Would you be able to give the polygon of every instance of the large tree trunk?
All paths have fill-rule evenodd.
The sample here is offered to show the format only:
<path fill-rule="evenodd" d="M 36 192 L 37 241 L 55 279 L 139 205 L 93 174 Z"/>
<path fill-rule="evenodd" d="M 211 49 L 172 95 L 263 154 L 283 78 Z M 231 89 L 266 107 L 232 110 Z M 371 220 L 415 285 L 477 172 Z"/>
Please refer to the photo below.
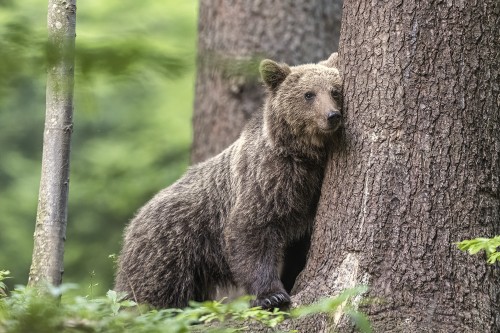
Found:
<path fill-rule="evenodd" d="M 337 49 L 339 34 L 342 5 L 342 0 L 306 0 L 298 2 L 263 0 L 265 1 L 249 0 L 201 0 L 199 14 L 198 72 L 193 122 L 194 134 L 191 159 L 194 164 L 220 152 L 235 140 L 252 113 L 262 107 L 264 92 L 258 80 L 258 60 L 264 57 L 286 62 L 291 65 L 318 61 L 326 58 Z"/>
<path fill-rule="evenodd" d="M 48 27 L 49 49 L 46 98 L 46 114 L 43 144 L 42 169 L 34 241 L 34 247 L 29 279 L 30 286 L 43 280 L 57 286 L 61 283 L 63 271 L 63 259 L 65 235 L 67 220 L 67 206 L 69 183 L 69 165 L 70 141 L 72 130 L 74 71 L 75 30 L 76 16 L 76 0 L 50 0 L 48 7 Z"/>
<path fill-rule="evenodd" d="M 364 283 L 370 286 L 369 296 L 374 298 L 366 308 L 376 332 L 500 332 L 500 275 L 498 266 L 488 266 L 484 261 L 458 251 L 452 242 L 479 236 L 492 236 L 500 233 L 500 137 L 499 84 L 500 35 L 499 4 L 498 0 L 487 0 L 476 2 L 382 1 L 345 1 L 340 46 L 344 86 L 346 124 L 342 142 L 333 152 L 324 181 L 308 263 L 296 286 L 298 302 L 307 302 L 328 294 L 334 294 L 343 288 Z M 317 319 L 298 327 L 309 332 L 325 332 L 332 322 Z"/>

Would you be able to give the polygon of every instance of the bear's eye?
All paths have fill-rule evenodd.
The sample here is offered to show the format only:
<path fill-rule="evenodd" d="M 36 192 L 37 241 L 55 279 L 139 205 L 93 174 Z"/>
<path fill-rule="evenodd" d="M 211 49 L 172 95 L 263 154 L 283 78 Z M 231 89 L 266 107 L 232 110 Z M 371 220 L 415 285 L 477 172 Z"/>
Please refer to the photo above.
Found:
<path fill-rule="evenodd" d="M 311 92 L 307 92 L 306 94 L 305 92 L 304 98 L 307 100 L 312 100 L 316 95 L 315 93 Z"/>
<path fill-rule="evenodd" d="M 331 94 L 332 98 L 336 100 L 340 100 L 341 99 L 341 95 L 339 90 L 333 89 L 332 91 L 331 89 Z"/>

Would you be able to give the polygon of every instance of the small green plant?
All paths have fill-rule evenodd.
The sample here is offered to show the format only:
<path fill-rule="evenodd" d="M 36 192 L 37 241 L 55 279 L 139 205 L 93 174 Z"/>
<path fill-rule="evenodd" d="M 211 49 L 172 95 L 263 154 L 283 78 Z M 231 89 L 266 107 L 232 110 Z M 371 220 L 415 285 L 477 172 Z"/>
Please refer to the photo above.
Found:
<path fill-rule="evenodd" d="M 465 240 L 455 243 L 460 250 L 465 251 L 472 255 L 484 250 L 486 254 L 488 263 L 493 264 L 500 260 L 500 252 L 497 251 L 500 246 L 500 235 L 490 238 L 477 238 L 469 240 Z"/>
<path fill-rule="evenodd" d="M 4 295 L 0 297 L 0 333 L 15 333 L 28 332 L 49 333 L 56 332 L 69 333 L 84 332 L 129 333 L 161 333 L 217 332 L 221 333 L 248 332 L 253 324 L 257 323 L 274 329 L 287 318 L 298 318 L 314 314 L 341 311 L 347 315 L 361 332 L 372 332 L 366 317 L 352 306 L 351 300 L 358 298 L 366 291 L 366 287 L 360 287 L 347 290 L 334 298 L 327 298 L 311 305 L 299 307 L 289 312 L 277 310 L 269 311 L 249 306 L 250 297 L 246 296 L 230 302 L 219 301 L 193 302 L 186 309 L 151 309 L 124 298 L 124 294 L 109 290 L 105 297 L 64 297 L 61 301 L 61 295 L 76 286 L 67 284 L 57 287 L 48 286 L 38 289 L 19 286 L 8 295 L 2 282 L 8 275 L 9 271 L 0 271 L 0 289 Z"/>
<path fill-rule="evenodd" d="M 6 270 L 0 270 L 0 297 L 4 297 L 7 296 L 7 288 L 4 282 L 3 281 L 8 278 L 9 278 L 10 271 Z"/>
<path fill-rule="evenodd" d="M 96 287 L 100 284 L 97 283 L 94 283 L 95 276 L 95 272 L 94 269 L 91 273 L 90 271 L 90 283 L 88 287 L 89 291 L 89 295 L 88 296 L 89 298 L 93 298 L 94 296 L 94 287 Z"/>

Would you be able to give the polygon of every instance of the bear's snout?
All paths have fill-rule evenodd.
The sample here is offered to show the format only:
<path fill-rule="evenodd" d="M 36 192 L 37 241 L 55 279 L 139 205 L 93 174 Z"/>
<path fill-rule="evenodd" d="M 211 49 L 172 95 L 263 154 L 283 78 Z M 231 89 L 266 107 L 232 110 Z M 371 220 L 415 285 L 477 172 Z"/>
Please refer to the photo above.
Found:
<path fill-rule="evenodd" d="M 329 125 L 331 129 L 336 129 L 340 124 L 342 120 L 342 116 L 340 112 L 336 111 L 331 111 L 327 113 L 327 120 Z"/>

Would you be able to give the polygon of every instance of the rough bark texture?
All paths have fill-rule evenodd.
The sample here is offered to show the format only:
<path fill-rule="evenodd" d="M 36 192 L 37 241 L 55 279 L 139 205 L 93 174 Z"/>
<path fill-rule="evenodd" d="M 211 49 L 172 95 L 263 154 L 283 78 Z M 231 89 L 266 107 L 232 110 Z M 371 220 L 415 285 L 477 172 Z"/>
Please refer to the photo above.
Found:
<path fill-rule="evenodd" d="M 76 0 L 50 0 L 48 7 L 49 68 L 47 74 L 46 107 L 46 114 L 43 147 L 42 167 L 34 242 L 34 247 L 29 279 L 29 284 L 33 285 L 43 280 L 55 285 L 61 284 L 63 269 L 63 259 L 65 235 L 67 220 L 67 206 L 69 182 L 69 165 L 70 141 L 72 130 L 75 34 L 76 12 Z"/>
<path fill-rule="evenodd" d="M 263 104 L 264 91 L 258 81 L 258 61 L 262 58 L 268 58 L 294 65 L 325 59 L 337 49 L 341 15 L 341 0 L 306 0 L 297 2 L 264 0 L 201 0 L 199 14 L 198 71 L 195 106 L 193 120 L 194 134 L 191 159 L 194 164 L 218 153 L 235 141 L 244 125 L 254 111 L 258 110 Z"/>
<path fill-rule="evenodd" d="M 378 299 L 366 308 L 376 332 L 500 332 L 500 274 L 498 265 L 489 267 L 483 258 L 472 257 L 457 250 L 453 242 L 481 236 L 490 237 L 500 233 L 500 137 L 499 82 L 500 37 L 499 2 L 495 0 L 473 1 L 345 1 L 340 47 L 344 84 L 345 127 L 343 148 L 333 152 L 324 181 L 308 263 L 296 286 L 298 302 L 309 302 L 319 297 L 337 293 L 340 289 L 362 283 L 370 284 L 369 295 Z M 297 327 L 308 332 L 324 332 L 335 323 L 316 319 Z"/>

